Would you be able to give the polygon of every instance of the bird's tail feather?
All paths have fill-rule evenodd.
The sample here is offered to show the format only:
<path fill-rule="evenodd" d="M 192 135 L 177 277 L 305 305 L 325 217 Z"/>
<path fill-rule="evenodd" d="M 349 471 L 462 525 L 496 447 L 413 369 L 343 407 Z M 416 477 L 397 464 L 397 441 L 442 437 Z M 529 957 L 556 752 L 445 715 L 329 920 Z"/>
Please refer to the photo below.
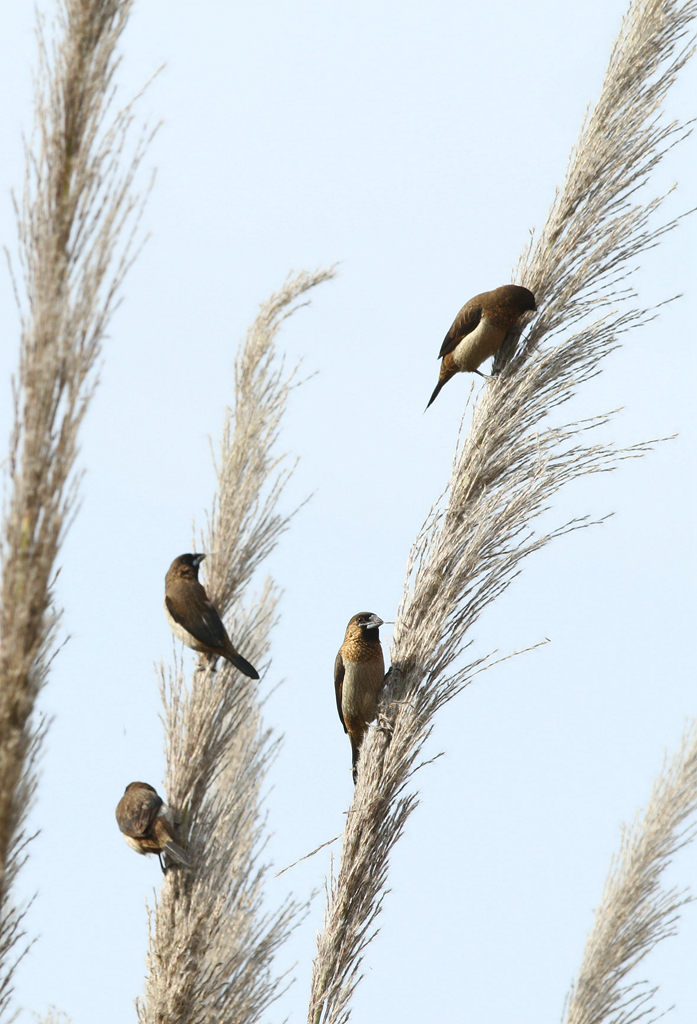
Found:
<path fill-rule="evenodd" d="M 352 774 L 354 785 L 357 783 L 358 773 L 358 764 L 360 752 L 360 745 L 356 744 L 351 740 L 352 760 Z"/>
<path fill-rule="evenodd" d="M 170 839 L 164 846 L 164 853 L 177 863 L 188 868 L 192 867 L 192 862 L 187 852 L 181 847 Z"/>
<path fill-rule="evenodd" d="M 432 404 L 442 388 L 446 382 L 446 378 L 442 380 L 439 380 L 427 404 L 426 409 Z"/>
<path fill-rule="evenodd" d="M 254 680 L 259 680 L 259 674 L 255 668 L 244 658 L 236 652 L 230 658 L 231 663 L 241 672 L 248 677 Z"/>

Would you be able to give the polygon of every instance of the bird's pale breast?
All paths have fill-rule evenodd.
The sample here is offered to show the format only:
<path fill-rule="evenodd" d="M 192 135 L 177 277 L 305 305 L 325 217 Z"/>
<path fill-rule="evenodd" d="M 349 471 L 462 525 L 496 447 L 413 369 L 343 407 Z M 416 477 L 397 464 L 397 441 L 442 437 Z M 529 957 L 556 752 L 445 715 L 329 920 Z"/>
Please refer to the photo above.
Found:
<path fill-rule="evenodd" d="M 165 601 L 164 609 L 167 621 L 174 634 L 184 645 L 196 650 L 202 649 L 195 646 L 196 640 L 171 614 Z"/>
<path fill-rule="evenodd" d="M 506 330 L 497 324 L 492 323 L 488 318 L 482 317 L 477 327 L 463 338 L 457 345 L 452 354 L 454 363 L 458 370 L 473 372 L 488 358 L 496 352 L 504 340 Z"/>
<path fill-rule="evenodd" d="M 370 722 L 376 717 L 377 699 L 384 677 L 384 664 L 381 658 L 368 661 L 353 662 L 344 658 L 345 671 L 342 694 L 342 709 L 345 721 L 349 724 L 354 721 L 364 723 Z"/>
<path fill-rule="evenodd" d="M 148 852 L 143 846 L 143 841 L 124 834 L 124 838 L 129 847 L 139 854 L 143 855 Z"/>

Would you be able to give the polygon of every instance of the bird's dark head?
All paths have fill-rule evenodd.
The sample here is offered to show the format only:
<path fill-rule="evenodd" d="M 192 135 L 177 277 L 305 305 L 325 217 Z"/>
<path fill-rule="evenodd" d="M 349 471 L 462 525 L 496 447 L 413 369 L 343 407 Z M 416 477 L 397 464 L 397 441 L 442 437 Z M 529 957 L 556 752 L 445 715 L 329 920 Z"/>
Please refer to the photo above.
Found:
<path fill-rule="evenodd" d="M 536 301 L 533 293 L 528 289 L 522 286 L 511 286 L 515 291 L 515 301 L 521 313 L 529 311 L 537 311 Z"/>
<path fill-rule="evenodd" d="M 177 557 L 171 564 L 166 577 L 172 578 L 193 579 L 198 580 L 198 572 L 201 563 L 206 556 L 201 553 L 186 553 Z"/>
<path fill-rule="evenodd" d="M 366 612 L 361 612 L 353 616 L 348 625 L 346 633 L 358 631 L 363 639 L 370 639 L 374 640 L 379 639 L 379 627 L 383 624 L 383 620 L 379 616 L 374 613 Z"/>
<path fill-rule="evenodd" d="M 527 311 L 535 311 L 537 308 L 534 294 L 524 286 L 510 284 L 501 286 L 489 292 L 477 297 L 485 300 L 485 304 L 493 309 L 497 309 L 502 313 L 507 313 L 508 317 L 516 319 L 523 316 Z"/>
<path fill-rule="evenodd" d="M 144 789 L 154 793 L 157 791 L 153 787 L 146 783 L 139 781 L 134 781 L 127 785 L 124 794 L 134 790 Z"/>

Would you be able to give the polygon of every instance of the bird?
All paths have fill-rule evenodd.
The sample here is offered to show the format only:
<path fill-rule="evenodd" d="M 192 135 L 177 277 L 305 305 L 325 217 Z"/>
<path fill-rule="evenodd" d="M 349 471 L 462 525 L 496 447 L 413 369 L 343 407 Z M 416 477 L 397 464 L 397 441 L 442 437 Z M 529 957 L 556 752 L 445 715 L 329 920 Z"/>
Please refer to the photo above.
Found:
<path fill-rule="evenodd" d="M 206 555 L 198 553 L 185 553 L 174 559 L 165 575 L 165 611 L 167 619 L 174 633 L 186 646 L 212 657 L 222 656 L 248 677 L 255 680 L 259 679 L 259 673 L 234 647 L 216 609 L 198 579 L 199 567 Z"/>
<path fill-rule="evenodd" d="M 442 344 L 438 357 L 442 360 L 437 384 L 426 407 L 431 405 L 444 385 L 459 371 L 474 372 L 484 376 L 478 368 L 487 358 L 495 354 L 503 342 L 509 330 L 517 324 L 526 312 L 537 310 L 534 294 L 525 287 L 514 285 L 504 285 L 493 290 L 476 295 L 461 308 L 446 335 Z"/>
<path fill-rule="evenodd" d="M 119 828 L 129 846 L 140 854 L 157 853 L 163 872 L 167 869 L 161 857 L 164 852 L 171 860 L 185 867 L 191 867 L 191 861 L 187 853 L 175 840 L 175 830 L 174 813 L 163 801 L 154 788 L 147 783 L 136 781 L 128 785 L 117 805 L 115 813 Z"/>
<path fill-rule="evenodd" d="M 359 612 L 350 619 L 346 628 L 344 640 L 336 656 L 334 670 L 334 678 L 337 709 L 341 723 L 350 740 L 352 756 L 352 770 L 354 785 L 357 780 L 357 770 L 360 748 L 369 723 L 376 718 L 378 697 L 384 678 L 384 660 L 379 635 L 379 628 L 384 622 L 378 615 L 370 612 Z"/>

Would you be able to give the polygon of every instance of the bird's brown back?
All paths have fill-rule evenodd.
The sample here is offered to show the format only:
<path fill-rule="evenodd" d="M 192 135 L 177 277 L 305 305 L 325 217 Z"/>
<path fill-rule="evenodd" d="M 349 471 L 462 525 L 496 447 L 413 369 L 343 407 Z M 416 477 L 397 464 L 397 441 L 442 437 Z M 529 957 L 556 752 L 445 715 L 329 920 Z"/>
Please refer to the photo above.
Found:
<path fill-rule="evenodd" d="M 205 589 L 187 565 L 178 566 L 175 562 L 165 576 L 165 601 L 167 609 L 174 620 L 185 627 L 194 638 L 207 647 L 218 649 L 222 652 L 232 651 L 231 643 L 218 613 L 206 593 Z"/>
<path fill-rule="evenodd" d="M 505 332 L 509 330 L 525 312 L 536 310 L 534 295 L 526 287 L 515 285 L 504 285 L 495 289 L 481 293 L 468 300 L 458 313 L 443 341 L 439 355 L 439 359 L 455 349 L 460 340 L 476 328 L 483 316 L 494 326 L 498 327 Z"/>
<path fill-rule="evenodd" d="M 139 838 L 147 835 L 161 807 L 163 802 L 153 787 L 145 783 L 130 783 L 116 808 L 116 818 L 121 832 L 135 838 Z"/>

